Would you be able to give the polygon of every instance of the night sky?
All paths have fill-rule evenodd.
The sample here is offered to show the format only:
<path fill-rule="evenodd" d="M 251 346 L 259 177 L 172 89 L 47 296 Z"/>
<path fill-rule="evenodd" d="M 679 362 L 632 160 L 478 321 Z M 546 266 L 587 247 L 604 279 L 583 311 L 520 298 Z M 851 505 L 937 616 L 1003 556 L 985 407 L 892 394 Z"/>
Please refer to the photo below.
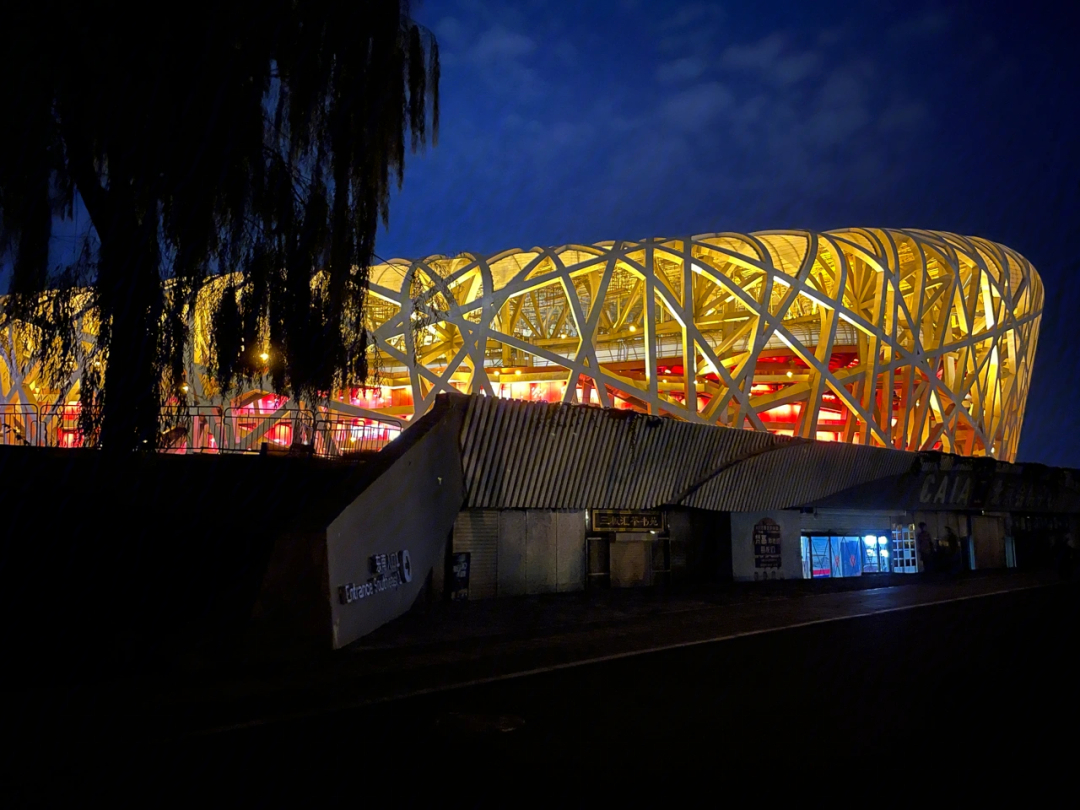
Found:
<path fill-rule="evenodd" d="M 1080 173 L 1077 102 L 1080 76 L 1076 24 L 1048 3 L 734 3 L 597 0 L 573 3 L 550 0 L 427 0 L 414 6 L 414 17 L 437 33 L 442 55 L 442 130 L 438 147 L 407 161 L 404 187 L 391 206 L 391 223 L 376 245 L 383 259 L 729 230 L 865 226 L 926 228 L 980 236 L 1008 245 L 1029 258 L 1044 278 L 1047 302 L 1018 459 L 1080 468 L 1080 423 L 1074 403 L 1080 353 L 1074 338 L 1080 319 L 1080 261 L 1077 256 Z"/>

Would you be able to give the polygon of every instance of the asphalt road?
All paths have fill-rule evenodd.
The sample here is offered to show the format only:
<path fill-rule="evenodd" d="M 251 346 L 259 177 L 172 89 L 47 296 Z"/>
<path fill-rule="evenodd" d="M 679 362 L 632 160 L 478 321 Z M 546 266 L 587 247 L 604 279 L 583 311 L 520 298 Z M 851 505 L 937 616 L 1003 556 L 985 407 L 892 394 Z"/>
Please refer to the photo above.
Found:
<path fill-rule="evenodd" d="M 60 788 L 81 791 L 107 786 L 113 796 L 132 795 L 151 805 L 186 795 L 185 803 L 240 797 L 242 807 L 301 795 L 304 806 L 319 798 L 359 807 L 383 800 L 409 805 L 469 806 L 578 805 L 590 798 L 660 791 L 672 797 L 739 787 L 754 791 L 807 788 L 807 795 L 862 790 L 909 790 L 942 779 L 963 786 L 978 768 L 1004 786 L 1022 779 L 1043 789 L 1066 777 L 1061 763 L 1075 762 L 1078 712 L 1076 668 L 1080 588 L 1070 583 L 773 632 L 602 662 L 189 739 L 167 747 L 135 744 L 89 751 L 45 781 L 23 777 L 22 798 Z"/>

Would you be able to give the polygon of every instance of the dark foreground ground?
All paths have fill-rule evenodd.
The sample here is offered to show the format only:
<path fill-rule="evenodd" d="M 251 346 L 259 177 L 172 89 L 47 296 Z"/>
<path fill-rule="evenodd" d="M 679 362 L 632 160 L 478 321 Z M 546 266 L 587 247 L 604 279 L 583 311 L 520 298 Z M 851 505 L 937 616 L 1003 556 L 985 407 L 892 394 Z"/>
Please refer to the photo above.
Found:
<path fill-rule="evenodd" d="M 61 794 L 84 800 L 100 791 L 123 804 L 204 806 L 314 803 L 329 800 L 346 808 L 379 804 L 446 806 L 580 805 L 661 793 L 678 804 L 716 804 L 726 796 L 776 796 L 780 790 L 821 797 L 877 793 L 926 796 L 926 791 L 1022 788 L 1031 800 L 1053 788 L 1068 805 L 1075 801 L 1078 721 L 1077 662 L 1080 588 L 1070 582 L 666 650 L 455 689 L 163 741 L 124 732 L 121 719 L 65 740 L 61 727 L 54 745 L 5 755 L 7 764 L 19 766 L 3 780 L 12 805 L 48 803 Z"/>

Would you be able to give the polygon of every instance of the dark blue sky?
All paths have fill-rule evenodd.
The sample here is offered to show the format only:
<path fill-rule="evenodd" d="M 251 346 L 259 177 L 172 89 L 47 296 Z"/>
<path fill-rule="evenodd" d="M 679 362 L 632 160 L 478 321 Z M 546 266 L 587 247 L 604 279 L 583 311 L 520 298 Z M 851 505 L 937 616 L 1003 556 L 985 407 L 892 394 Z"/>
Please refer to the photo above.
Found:
<path fill-rule="evenodd" d="M 1012 246 L 1030 259 L 1044 277 L 1048 296 L 1019 459 L 1080 468 L 1080 421 L 1075 403 L 1080 355 L 1074 337 L 1080 317 L 1080 166 L 1077 105 L 1080 75 L 1074 22 L 1047 3 L 727 3 L 648 0 L 424 0 L 413 14 L 438 35 L 443 56 L 442 129 L 439 147 L 407 162 L 405 186 L 391 207 L 391 227 L 379 237 L 377 252 L 385 258 L 726 230 L 868 226 L 928 228 L 981 236 Z"/>
<path fill-rule="evenodd" d="M 443 56 L 443 127 L 439 147 L 407 165 L 405 186 L 391 209 L 391 225 L 376 247 L 384 258 L 725 230 L 875 226 L 928 228 L 982 236 L 1015 248 L 1032 261 L 1044 278 L 1048 296 L 1019 459 L 1080 468 L 1080 422 L 1076 402 L 1080 313 L 1080 165 L 1077 109 L 1080 74 L 1075 22 L 1038 3 L 739 3 L 597 0 L 581 3 L 481 0 L 424 0 L 415 15 L 438 34 Z"/>

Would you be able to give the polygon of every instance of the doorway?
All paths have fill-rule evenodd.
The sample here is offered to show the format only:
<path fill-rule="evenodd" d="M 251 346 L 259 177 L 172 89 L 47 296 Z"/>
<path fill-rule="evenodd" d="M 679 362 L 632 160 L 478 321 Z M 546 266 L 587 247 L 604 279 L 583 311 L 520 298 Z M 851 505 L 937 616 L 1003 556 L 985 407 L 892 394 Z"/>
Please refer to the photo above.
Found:
<path fill-rule="evenodd" d="M 812 579 L 853 577 L 868 574 L 889 573 L 892 569 L 889 539 L 883 535 L 868 533 L 864 535 L 814 534 L 804 534 L 801 538 L 803 577 Z"/>

